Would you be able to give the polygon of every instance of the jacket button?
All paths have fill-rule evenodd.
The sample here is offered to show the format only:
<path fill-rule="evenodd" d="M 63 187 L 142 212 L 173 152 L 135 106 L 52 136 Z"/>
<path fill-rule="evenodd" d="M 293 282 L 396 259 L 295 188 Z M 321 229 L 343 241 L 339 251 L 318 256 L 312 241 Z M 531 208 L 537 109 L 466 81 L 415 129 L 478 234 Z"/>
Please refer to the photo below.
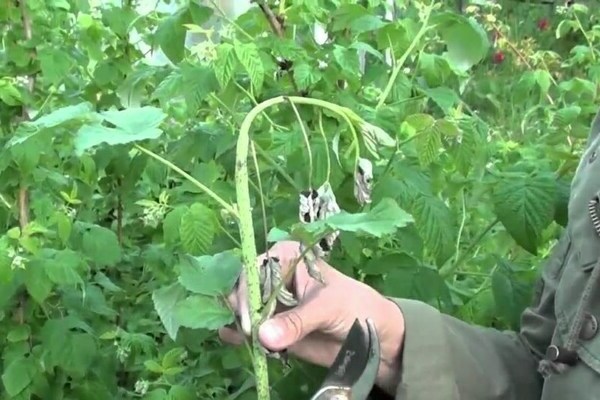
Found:
<path fill-rule="evenodd" d="M 570 350 L 565 349 L 559 346 L 554 345 L 550 345 L 547 349 L 546 354 L 546 358 L 551 361 L 557 362 L 573 366 L 578 360 L 578 356 L 576 351 Z"/>
<path fill-rule="evenodd" d="M 585 315 L 585 319 L 583 324 L 579 335 L 582 340 L 590 340 L 595 337 L 598 331 L 599 326 L 597 318 L 593 315 L 589 313 Z"/>

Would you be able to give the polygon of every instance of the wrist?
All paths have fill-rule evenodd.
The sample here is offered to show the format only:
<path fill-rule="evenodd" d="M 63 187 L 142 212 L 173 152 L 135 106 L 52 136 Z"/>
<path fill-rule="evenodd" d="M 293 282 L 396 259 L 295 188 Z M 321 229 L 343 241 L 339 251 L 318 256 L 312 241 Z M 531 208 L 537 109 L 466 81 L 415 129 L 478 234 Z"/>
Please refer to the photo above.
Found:
<path fill-rule="evenodd" d="M 377 380 L 376 384 L 390 395 L 394 394 L 399 383 L 402 358 L 402 348 L 405 330 L 403 314 L 397 304 L 387 298 L 384 297 L 380 315 L 380 324 L 378 324 L 378 333 L 381 349 L 381 361 Z"/>

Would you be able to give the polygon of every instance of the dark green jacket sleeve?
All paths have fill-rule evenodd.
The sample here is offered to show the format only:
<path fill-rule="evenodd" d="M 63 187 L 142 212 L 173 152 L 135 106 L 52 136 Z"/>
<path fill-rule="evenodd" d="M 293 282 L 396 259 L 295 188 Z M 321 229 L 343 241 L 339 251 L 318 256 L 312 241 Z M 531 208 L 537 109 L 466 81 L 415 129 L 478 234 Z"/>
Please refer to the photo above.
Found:
<path fill-rule="evenodd" d="M 453 317 L 441 313 L 433 307 L 418 301 L 402 299 L 393 299 L 402 311 L 405 319 L 405 335 L 401 357 L 400 383 L 397 388 L 395 400 L 540 400 L 543 380 L 537 370 L 539 362 L 550 342 L 555 325 L 554 298 L 556 287 L 571 242 L 565 234 L 554 248 L 551 256 L 544 267 L 537 285 L 533 303 L 523 312 L 520 332 L 507 332 L 471 325 Z"/>

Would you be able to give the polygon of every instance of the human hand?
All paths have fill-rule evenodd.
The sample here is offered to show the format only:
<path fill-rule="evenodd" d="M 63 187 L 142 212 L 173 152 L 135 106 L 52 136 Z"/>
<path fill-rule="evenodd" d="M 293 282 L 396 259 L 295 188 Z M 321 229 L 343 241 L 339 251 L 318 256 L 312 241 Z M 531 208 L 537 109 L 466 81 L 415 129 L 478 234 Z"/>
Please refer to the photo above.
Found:
<path fill-rule="evenodd" d="M 259 339 L 263 346 L 272 351 L 281 351 L 285 349 L 297 357 L 310 363 L 326 367 L 331 365 L 356 318 L 363 320 L 371 317 L 377 330 L 381 345 L 381 361 L 377 382 L 379 387 L 393 395 L 397 383 L 399 367 L 399 358 L 404 332 L 404 319 L 398 306 L 367 285 L 343 274 L 322 260 L 318 260 L 317 265 L 326 283 L 325 285 L 310 277 L 303 261 L 298 262 L 295 273 L 290 282 L 286 282 L 286 286 L 298 300 L 298 305 L 290 309 L 279 307 L 273 317 L 262 324 L 258 331 Z M 269 251 L 269 256 L 278 257 L 282 270 L 282 277 L 286 277 L 289 270 L 300 255 L 299 243 L 290 241 L 276 243 Z M 247 286 L 243 273 L 236 290 L 228 298 L 232 307 L 246 325 L 249 320 L 249 309 L 247 301 Z M 219 333 L 222 340 L 231 344 L 241 344 L 244 340 L 244 334 L 232 328 L 221 328 Z M 263 254 L 258 257 L 257 268 L 267 256 Z"/>

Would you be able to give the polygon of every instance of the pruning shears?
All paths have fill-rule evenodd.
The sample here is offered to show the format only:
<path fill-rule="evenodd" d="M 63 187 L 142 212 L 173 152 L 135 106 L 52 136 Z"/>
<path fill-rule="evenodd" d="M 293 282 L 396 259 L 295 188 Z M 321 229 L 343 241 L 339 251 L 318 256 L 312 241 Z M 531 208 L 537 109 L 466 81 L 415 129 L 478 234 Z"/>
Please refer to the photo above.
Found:
<path fill-rule="evenodd" d="M 373 388 L 378 373 L 380 361 L 380 345 L 376 330 L 372 320 L 366 319 L 366 330 L 357 318 L 356 319 L 326 376 L 323 383 L 310 400 L 367 400 L 369 395 Z"/>

